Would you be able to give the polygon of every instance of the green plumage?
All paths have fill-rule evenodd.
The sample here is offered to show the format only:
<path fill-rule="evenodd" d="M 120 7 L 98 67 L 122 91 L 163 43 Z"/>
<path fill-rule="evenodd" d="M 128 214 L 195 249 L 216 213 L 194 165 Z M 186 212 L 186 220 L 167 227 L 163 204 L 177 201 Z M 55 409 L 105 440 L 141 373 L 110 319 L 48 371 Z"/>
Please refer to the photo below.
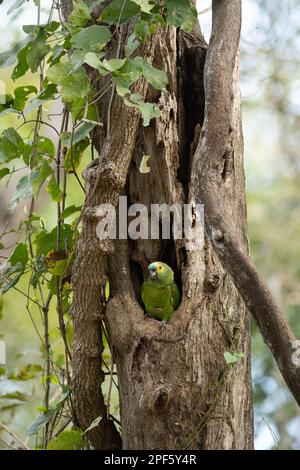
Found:
<path fill-rule="evenodd" d="M 178 307 L 180 303 L 180 292 L 178 287 L 174 280 L 174 274 L 171 268 L 167 264 L 160 262 L 155 262 L 148 265 L 149 279 L 144 282 L 141 289 L 141 294 L 143 302 L 145 306 L 145 310 L 148 316 L 152 317 L 165 322 L 169 320 L 172 314 Z"/>

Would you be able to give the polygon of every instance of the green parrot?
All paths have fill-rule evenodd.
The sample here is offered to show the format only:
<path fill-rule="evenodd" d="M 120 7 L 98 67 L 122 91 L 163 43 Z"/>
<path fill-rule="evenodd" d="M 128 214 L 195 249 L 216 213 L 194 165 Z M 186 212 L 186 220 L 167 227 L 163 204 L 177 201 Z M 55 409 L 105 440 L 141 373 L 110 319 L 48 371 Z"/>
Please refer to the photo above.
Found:
<path fill-rule="evenodd" d="M 180 292 L 178 287 L 174 280 L 174 272 L 167 264 L 159 261 L 151 263 L 148 267 L 149 277 L 143 284 L 141 290 L 141 294 L 144 305 L 145 305 L 146 315 L 161 321 L 163 325 L 169 320 L 172 314 L 178 307 L 180 303 Z"/>

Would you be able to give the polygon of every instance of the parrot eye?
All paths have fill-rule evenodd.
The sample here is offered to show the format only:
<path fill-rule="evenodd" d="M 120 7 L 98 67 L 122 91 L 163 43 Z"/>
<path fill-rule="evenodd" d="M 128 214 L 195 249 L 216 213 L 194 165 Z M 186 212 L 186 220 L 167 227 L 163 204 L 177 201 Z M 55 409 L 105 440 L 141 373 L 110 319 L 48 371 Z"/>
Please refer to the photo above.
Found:
<path fill-rule="evenodd" d="M 159 264 L 158 269 L 160 272 L 163 270 L 163 266 L 161 265 L 160 266 Z"/>

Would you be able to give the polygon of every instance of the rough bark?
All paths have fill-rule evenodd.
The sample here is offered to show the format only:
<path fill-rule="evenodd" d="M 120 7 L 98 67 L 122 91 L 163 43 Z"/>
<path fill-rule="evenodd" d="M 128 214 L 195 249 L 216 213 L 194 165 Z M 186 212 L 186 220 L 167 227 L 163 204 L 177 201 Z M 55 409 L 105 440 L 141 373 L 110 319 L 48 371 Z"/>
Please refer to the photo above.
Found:
<path fill-rule="evenodd" d="M 155 35 L 141 53 L 147 60 L 168 73 L 169 87 L 160 94 L 140 81 L 134 90 L 150 100 L 159 101 L 162 117 L 143 130 L 139 116 L 134 110 L 126 108 L 118 98 L 113 98 L 109 139 L 99 146 L 98 136 L 94 136 L 95 144 L 101 153 L 99 161 L 85 171 L 87 197 L 83 212 L 83 225 L 73 275 L 73 312 L 74 318 L 72 398 L 75 423 L 85 430 L 98 415 L 104 416 L 99 426 L 88 435 L 95 448 L 115 448 L 121 445 L 112 421 L 106 419 L 106 408 L 101 392 L 102 373 L 100 358 L 102 350 L 101 319 L 105 319 L 117 367 L 120 396 L 123 448 L 130 449 L 245 449 L 253 447 L 249 321 L 244 304 L 231 279 L 221 265 L 207 236 L 202 250 L 187 251 L 184 241 L 147 241 L 100 242 L 96 236 L 96 226 L 101 216 L 96 209 L 100 203 L 117 204 L 119 194 L 128 194 L 130 202 L 155 203 L 195 203 L 189 171 L 195 171 L 192 158 L 203 122 L 205 97 L 202 80 L 206 47 L 198 28 L 192 34 L 180 33 L 172 28 Z M 139 303 L 139 291 L 147 264 L 155 259 L 165 260 L 173 267 L 182 290 L 182 303 L 163 331 L 156 321 L 143 318 L 143 311 Z M 246 219 L 240 106 L 238 88 L 238 53 L 232 55 L 235 65 L 234 105 L 230 110 L 232 152 L 224 167 L 231 174 L 219 190 L 231 209 L 232 221 L 238 229 L 240 243 L 244 244 Z M 107 258 L 111 290 L 111 297 L 104 316 L 100 300 L 100 289 L 107 273 Z M 244 352 L 245 358 L 233 366 L 227 366 L 223 355 L 225 351 Z M 138 170 L 143 153 L 151 154 L 151 172 L 147 175 L 140 174 Z M 107 129 L 107 114 L 102 116 Z"/>
<path fill-rule="evenodd" d="M 115 252 L 110 256 L 109 273 L 112 297 L 107 306 L 106 320 L 117 366 L 120 398 L 123 444 L 124 449 L 245 449 L 253 447 L 249 322 L 243 301 L 213 251 L 208 238 L 202 250 L 186 251 L 184 241 L 124 241 L 115 243 Z M 204 97 L 201 83 L 206 45 L 198 31 L 191 34 L 179 33 L 171 29 L 160 36 L 156 49 L 154 63 L 168 72 L 170 86 L 158 98 L 151 89 L 147 99 L 158 99 L 162 113 L 161 118 L 152 123 L 149 128 L 139 131 L 125 190 L 131 203 L 142 203 L 149 207 L 151 203 L 184 203 L 189 192 L 191 157 L 204 114 Z M 143 318 L 143 311 L 139 303 L 139 291 L 148 262 L 161 258 L 172 266 L 182 287 L 182 303 L 163 331 L 155 320 Z M 245 240 L 245 228 L 246 224 L 242 142 L 239 94 L 235 89 L 235 107 L 231 118 L 234 152 L 232 169 L 233 177 L 228 181 L 224 196 L 232 209 L 232 218 L 239 230 L 241 239 Z M 223 355 L 225 351 L 244 352 L 246 357 L 233 367 L 227 366 Z M 145 176 L 138 172 L 139 164 L 144 153 L 151 154 L 151 172 Z M 236 75 L 238 75 L 238 55 L 236 61 Z"/>

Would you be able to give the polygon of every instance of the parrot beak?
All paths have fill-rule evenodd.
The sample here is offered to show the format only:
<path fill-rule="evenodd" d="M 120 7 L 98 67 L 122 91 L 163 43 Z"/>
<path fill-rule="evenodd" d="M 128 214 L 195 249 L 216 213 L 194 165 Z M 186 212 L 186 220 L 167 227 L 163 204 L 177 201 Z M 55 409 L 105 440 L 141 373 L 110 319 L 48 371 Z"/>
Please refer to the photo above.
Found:
<path fill-rule="evenodd" d="M 149 269 L 149 273 L 150 277 L 152 280 L 156 280 L 157 278 L 157 274 L 156 269 L 152 267 L 152 268 Z"/>

